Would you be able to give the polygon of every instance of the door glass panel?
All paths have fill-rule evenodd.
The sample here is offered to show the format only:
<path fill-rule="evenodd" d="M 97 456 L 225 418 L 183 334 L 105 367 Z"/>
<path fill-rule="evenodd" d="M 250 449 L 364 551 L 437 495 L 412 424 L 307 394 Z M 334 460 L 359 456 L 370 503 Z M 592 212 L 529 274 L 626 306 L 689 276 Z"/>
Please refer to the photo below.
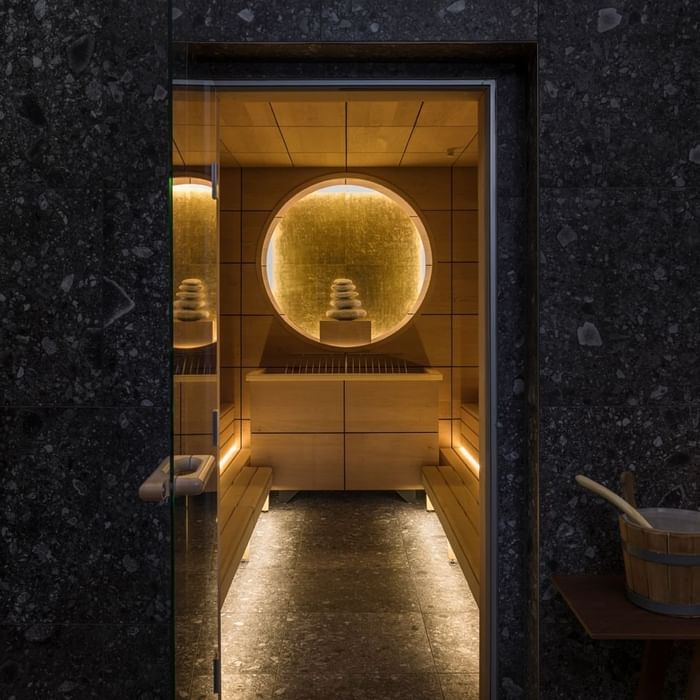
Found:
<path fill-rule="evenodd" d="M 173 90 L 171 219 L 172 223 L 172 303 L 174 446 L 170 472 L 170 487 L 173 520 L 174 572 L 175 698 L 201 698 L 216 697 L 214 678 L 215 661 L 219 655 L 219 629 L 217 571 L 218 411 L 219 400 L 218 363 L 218 164 L 217 111 L 215 95 L 211 89 L 175 86 Z"/>

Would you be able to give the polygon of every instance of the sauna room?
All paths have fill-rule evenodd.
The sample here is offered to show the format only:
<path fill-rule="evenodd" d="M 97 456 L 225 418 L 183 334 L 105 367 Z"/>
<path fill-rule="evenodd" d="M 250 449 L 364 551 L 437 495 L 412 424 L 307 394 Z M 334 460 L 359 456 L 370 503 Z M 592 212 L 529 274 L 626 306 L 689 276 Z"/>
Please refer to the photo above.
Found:
<path fill-rule="evenodd" d="M 176 89 L 173 104 L 173 455 L 173 506 L 180 525 L 175 545 L 177 641 L 176 666 L 179 697 L 196 697 L 200 666 L 213 656 L 223 698 L 272 697 L 291 683 L 320 684 L 312 697 L 349 697 L 348 685 L 369 684 L 368 696 L 383 697 L 377 686 L 407 664 L 400 629 L 410 619 L 418 630 L 408 670 L 426 684 L 424 697 L 479 697 L 479 609 L 484 601 L 484 489 L 480 481 L 480 404 L 483 400 L 484 262 L 488 231 L 487 104 L 479 88 L 230 88 L 212 85 Z M 370 652 L 376 638 L 392 660 Z M 344 650 L 337 659 L 324 654 L 333 644 Z"/>

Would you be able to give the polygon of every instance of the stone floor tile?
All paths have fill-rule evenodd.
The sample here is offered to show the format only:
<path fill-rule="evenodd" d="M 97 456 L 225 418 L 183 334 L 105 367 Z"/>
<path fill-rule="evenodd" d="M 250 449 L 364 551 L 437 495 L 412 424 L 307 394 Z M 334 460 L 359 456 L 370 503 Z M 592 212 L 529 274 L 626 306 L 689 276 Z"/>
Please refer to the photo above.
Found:
<path fill-rule="evenodd" d="M 364 566 L 359 568 L 336 568 L 300 569 L 296 571 L 289 585 L 289 607 L 291 611 L 324 612 L 415 612 L 420 611 L 417 592 L 409 571 L 405 568 L 369 567 Z"/>
<path fill-rule="evenodd" d="M 423 616 L 437 670 L 442 673 L 478 673 L 479 667 L 479 643 L 478 626 L 475 630 L 473 618 L 467 613 L 442 613 L 438 614 L 427 614 Z"/>
<path fill-rule="evenodd" d="M 232 582 L 222 608 L 223 613 L 239 612 L 252 613 L 263 613 L 278 612 L 283 615 L 289 606 L 291 573 L 288 569 L 275 567 L 249 567 L 248 563 L 241 563 Z"/>
<path fill-rule="evenodd" d="M 479 677 L 478 673 L 451 673 L 447 674 L 438 674 L 444 700 L 479 700 Z"/>
<path fill-rule="evenodd" d="M 280 651 L 280 673 L 334 673 L 341 667 L 346 673 L 361 674 L 370 671 L 376 674 L 400 674 L 412 672 L 433 672 L 435 668 L 422 617 L 419 613 L 290 613 L 287 617 L 283 641 Z"/>
<path fill-rule="evenodd" d="M 285 625 L 285 616 L 277 614 L 241 613 L 222 613 L 221 620 L 222 674 L 245 673 L 273 673 L 277 669 L 283 629 Z"/>
<path fill-rule="evenodd" d="M 331 674 L 294 674 L 278 678 L 273 698 L 281 698 L 288 700 L 438 700 L 442 697 L 440 683 L 435 673 L 419 674 L 353 675 Z"/>
<path fill-rule="evenodd" d="M 472 619 L 478 626 L 479 610 L 459 565 L 455 564 L 428 570 L 412 570 L 412 576 L 419 600 L 421 611 L 425 613 L 460 612 L 470 613 Z"/>
<path fill-rule="evenodd" d="M 274 693 L 276 681 L 274 674 L 239 673 L 222 675 L 222 698 L 225 700 L 269 700 L 274 697 Z"/>

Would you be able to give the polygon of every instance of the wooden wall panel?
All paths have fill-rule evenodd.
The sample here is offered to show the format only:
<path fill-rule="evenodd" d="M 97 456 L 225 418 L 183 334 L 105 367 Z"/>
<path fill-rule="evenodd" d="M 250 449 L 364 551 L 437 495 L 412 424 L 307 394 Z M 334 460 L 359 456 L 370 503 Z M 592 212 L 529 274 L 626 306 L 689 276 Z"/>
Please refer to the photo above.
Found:
<path fill-rule="evenodd" d="M 343 381 L 323 381 L 313 382 L 303 381 L 265 382 L 256 382 L 254 389 L 250 393 L 251 410 L 250 411 L 252 433 L 282 432 L 287 433 L 343 433 Z"/>
<path fill-rule="evenodd" d="M 375 432 L 379 433 L 394 432 L 401 433 L 434 432 L 437 428 L 439 383 L 430 381 L 351 381 L 345 384 L 345 430 L 350 433 Z M 397 441 L 401 441 L 401 436 L 397 436 Z"/>
<path fill-rule="evenodd" d="M 180 434 L 208 434 L 211 438 L 212 420 L 212 411 L 217 408 L 217 394 L 216 375 L 192 376 L 180 381 L 176 381 L 180 388 Z"/>
<path fill-rule="evenodd" d="M 351 490 L 395 489 L 402 490 L 421 489 L 421 468 L 426 465 L 436 464 L 438 459 L 438 432 L 429 433 L 409 433 L 388 435 L 380 433 L 347 433 L 346 438 L 346 462 L 345 469 L 346 489 Z"/>
<path fill-rule="evenodd" d="M 452 262 L 474 262 L 479 260 L 478 249 L 478 211 L 454 211 L 452 214 Z"/>
<path fill-rule="evenodd" d="M 220 263 L 235 263 L 240 262 L 241 256 L 241 215 L 240 211 L 227 211 L 221 210 L 219 216 L 220 244 Z"/>
<path fill-rule="evenodd" d="M 273 469 L 273 490 L 342 490 L 344 486 L 344 437 L 342 433 L 334 434 L 291 434 L 254 434 L 251 444 L 251 463 L 255 466 L 267 466 Z M 286 456 L 281 463 L 276 457 L 281 454 Z"/>

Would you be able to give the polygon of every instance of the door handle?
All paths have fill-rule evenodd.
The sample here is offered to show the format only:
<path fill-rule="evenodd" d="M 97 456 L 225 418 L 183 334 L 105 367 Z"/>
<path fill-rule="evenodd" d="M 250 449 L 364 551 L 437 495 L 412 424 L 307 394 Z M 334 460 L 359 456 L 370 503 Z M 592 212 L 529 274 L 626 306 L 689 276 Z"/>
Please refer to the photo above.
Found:
<path fill-rule="evenodd" d="M 176 455 L 174 459 L 175 470 L 174 479 L 174 496 L 194 496 L 202 493 L 211 474 L 216 461 L 213 455 Z M 166 457 L 143 483 L 139 488 L 139 497 L 146 502 L 162 502 L 169 496 L 170 486 L 170 457 Z"/>

